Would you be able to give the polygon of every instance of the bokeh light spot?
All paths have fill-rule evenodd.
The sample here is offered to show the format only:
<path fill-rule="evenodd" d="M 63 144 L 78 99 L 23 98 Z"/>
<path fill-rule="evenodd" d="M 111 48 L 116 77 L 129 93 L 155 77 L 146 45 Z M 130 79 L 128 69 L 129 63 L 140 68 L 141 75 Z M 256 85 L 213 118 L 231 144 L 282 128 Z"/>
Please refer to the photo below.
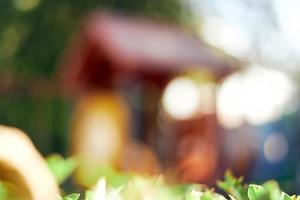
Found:
<path fill-rule="evenodd" d="M 217 95 L 217 110 L 218 118 L 222 125 L 227 128 L 237 128 L 242 125 L 246 121 L 253 125 L 262 125 L 277 120 L 283 115 L 284 111 L 295 94 L 295 86 L 292 81 L 287 75 L 280 71 L 256 66 L 252 66 L 245 70 L 234 74 L 224 80 L 219 89 Z"/>
<path fill-rule="evenodd" d="M 217 94 L 217 113 L 218 119 L 222 125 L 223 125 L 227 128 L 236 128 L 242 125 L 243 121 L 243 102 L 241 94 L 243 89 L 241 84 L 242 80 L 241 74 L 235 73 L 223 82 L 223 83 L 220 87 Z"/>
<path fill-rule="evenodd" d="M 34 9 L 39 5 L 40 1 L 41 0 L 14 0 L 14 5 L 16 10 L 21 11 L 29 11 Z"/>
<path fill-rule="evenodd" d="M 285 157 L 288 152 L 288 143 L 286 137 L 282 134 L 277 133 L 269 136 L 266 140 L 264 144 L 264 154 L 267 161 L 271 163 L 276 163 L 280 161 Z"/>
<path fill-rule="evenodd" d="M 16 25 L 11 25 L 4 30 L 0 36 L 0 57 L 2 58 L 6 58 L 11 56 L 15 54 L 18 50 L 20 43 L 24 37 L 25 34 L 23 28 Z"/>
<path fill-rule="evenodd" d="M 191 117 L 200 110 L 199 109 L 201 102 L 201 97 L 200 90 L 196 83 L 191 80 L 187 78 L 183 78 L 179 77 L 181 78 L 176 78 L 172 81 L 169 84 L 166 88 L 162 99 L 162 103 L 163 107 L 168 114 L 172 117 L 176 118 L 177 119 L 186 119 Z"/>

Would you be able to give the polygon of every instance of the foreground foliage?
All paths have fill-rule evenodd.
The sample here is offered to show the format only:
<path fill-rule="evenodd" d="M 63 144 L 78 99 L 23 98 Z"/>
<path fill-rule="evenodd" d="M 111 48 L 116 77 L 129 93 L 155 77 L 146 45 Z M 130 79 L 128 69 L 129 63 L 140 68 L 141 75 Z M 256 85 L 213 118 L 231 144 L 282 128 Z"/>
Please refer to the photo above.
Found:
<path fill-rule="evenodd" d="M 85 196 L 85 200 L 228 200 L 300 200 L 300 196 L 295 195 L 291 196 L 281 191 L 277 182 L 272 180 L 261 185 L 251 184 L 248 185 L 243 183 L 243 177 L 236 178 L 228 171 L 225 175 L 225 181 L 218 181 L 218 187 L 228 194 L 224 196 L 205 186 L 196 184 L 168 186 L 164 181 L 162 177 L 150 178 L 138 176 L 136 175 L 131 177 L 128 182 L 118 187 L 114 187 L 106 183 L 106 179 L 101 178 L 95 188 L 91 191 L 86 192 Z M 79 200 L 80 195 L 75 193 L 64 197 L 60 200 Z"/>
<path fill-rule="evenodd" d="M 195 184 L 187 184 L 169 185 L 165 183 L 163 176 L 155 177 L 140 176 L 140 175 L 125 173 L 119 173 L 108 167 L 103 167 L 103 178 L 100 178 L 96 186 L 83 195 L 75 193 L 62 197 L 58 197 L 59 200 L 142 200 L 300 200 L 300 196 L 295 195 L 291 196 L 283 192 L 276 181 L 271 180 L 261 185 L 251 184 L 245 184 L 242 177 L 236 179 L 228 170 L 225 174 L 224 180 L 217 182 L 218 188 L 224 191 L 224 194 L 219 194 L 213 189 L 208 189 L 205 185 Z M 72 158 L 66 160 L 58 155 L 52 155 L 47 160 L 50 169 L 53 173 L 58 183 L 60 184 L 69 177 L 76 167 L 76 160 Z M 0 200 L 18 200 L 15 194 L 10 191 L 15 187 L 8 183 L 0 182 Z"/>

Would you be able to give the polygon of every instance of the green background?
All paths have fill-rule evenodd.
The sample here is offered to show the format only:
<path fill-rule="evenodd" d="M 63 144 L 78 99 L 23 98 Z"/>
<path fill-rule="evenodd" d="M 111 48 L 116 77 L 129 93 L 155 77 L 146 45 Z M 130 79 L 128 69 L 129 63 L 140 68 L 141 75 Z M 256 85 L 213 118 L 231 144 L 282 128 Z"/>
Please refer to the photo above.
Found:
<path fill-rule="evenodd" d="M 183 7 L 177 0 L 130 0 L 126 1 L 122 0 L 41 0 L 35 8 L 27 10 L 20 10 L 17 5 L 21 3 L 26 6 L 26 2 L 35 2 L 38 0 L 0 0 L 0 96 L 0 124 L 14 126 L 22 129 L 28 133 L 40 151 L 45 155 L 55 152 L 63 154 L 67 153 L 67 140 L 68 124 L 72 110 L 72 103 L 64 99 L 58 92 L 58 88 L 55 84 L 54 77 L 56 76 L 58 63 L 64 49 L 83 16 L 92 11 L 97 10 L 101 10 L 125 13 L 131 15 L 138 15 L 145 16 L 157 20 L 183 24 L 189 26 L 190 15 L 187 8 Z"/>

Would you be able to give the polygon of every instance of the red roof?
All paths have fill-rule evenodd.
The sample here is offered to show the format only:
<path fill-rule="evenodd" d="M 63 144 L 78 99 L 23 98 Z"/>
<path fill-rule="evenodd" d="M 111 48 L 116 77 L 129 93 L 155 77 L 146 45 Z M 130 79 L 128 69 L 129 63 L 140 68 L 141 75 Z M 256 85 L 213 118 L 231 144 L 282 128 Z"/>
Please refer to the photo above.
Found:
<path fill-rule="evenodd" d="M 185 70 L 189 68 L 204 67 L 213 72 L 219 78 L 233 70 L 233 66 L 228 61 L 228 59 L 222 58 L 193 34 L 182 29 L 176 26 L 153 22 L 148 20 L 125 17 L 121 15 L 97 14 L 92 15 L 87 18 L 73 39 L 66 54 L 63 61 L 64 75 L 67 82 L 73 81 L 86 82 L 95 79 L 94 82 L 102 76 L 107 76 L 112 71 L 120 71 L 130 73 L 170 74 Z"/>

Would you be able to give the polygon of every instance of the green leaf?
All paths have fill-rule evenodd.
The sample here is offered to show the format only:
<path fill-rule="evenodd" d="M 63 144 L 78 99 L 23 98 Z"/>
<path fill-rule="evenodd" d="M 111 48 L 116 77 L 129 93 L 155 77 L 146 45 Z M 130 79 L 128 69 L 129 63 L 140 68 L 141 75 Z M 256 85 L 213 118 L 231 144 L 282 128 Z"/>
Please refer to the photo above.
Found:
<path fill-rule="evenodd" d="M 118 198 L 120 195 L 120 193 L 123 188 L 121 185 L 120 187 L 116 188 L 110 190 L 106 196 L 106 200 L 115 200 L 120 198 Z"/>
<path fill-rule="evenodd" d="M 62 198 L 61 200 L 78 200 L 80 196 L 80 194 L 74 193 L 69 195 L 68 195 Z"/>
<path fill-rule="evenodd" d="M 247 186 L 244 184 L 243 183 L 243 177 L 235 178 L 230 171 L 226 171 L 225 174 L 224 181 L 218 181 L 217 184 L 219 188 L 223 190 L 229 194 L 237 200 L 248 200 L 247 190 Z"/>
<path fill-rule="evenodd" d="M 250 184 L 248 188 L 248 196 L 250 200 L 257 200 L 261 199 L 264 194 L 266 193 L 265 189 L 261 186 L 260 185 Z"/>
<path fill-rule="evenodd" d="M 73 158 L 65 159 L 59 155 L 55 154 L 50 156 L 46 159 L 48 166 L 54 175 L 56 179 L 59 184 L 63 183 L 73 172 L 75 169 L 77 165 L 77 163 L 75 159 Z"/>
<path fill-rule="evenodd" d="M 281 194 L 280 200 L 292 200 L 294 199 L 287 194 L 283 192 Z"/>
<path fill-rule="evenodd" d="M 208 192 L 205 192 L 203 196 L 202 195 L 201 200 L 226 200 L 226 199 L 225 197 L 221 195 L 211 191 L 206 191 Z"/>
<path fill-rule="evenodd" d="M 0 183 L 0 200 L 4 200 L 8 198 L 9 194 L 7 187 L 1 182 Z"/>
<path fill-rule="evenodd" d="M 293 199 L 291 200 L 300 200 L 300 196 L 293 195 L 291 198 Z"/>
<path fill-rule="evenodd" d="M 197 187 L 199 186 L 190 186 L 190 188 L 186 190 L 184 196 L 184 200 L 200 200 L 204 194 L 204 192 L 202 192 L 200 188 Z"/>
<path fill-rule="evenodd" d="M 85 194 L 85 200 L 93 200 L 93 193 L 90 191 L 86 191 Z"/>
<path fill-rule="evenodd" d="M 268 194 L 270 199 L 273 200 L 277 200 L 281 198 L 281 191 L 277 182 L 273 180 L 269 180 L 271 181 L 268 181 L 262 185 Z"/>
<path fill-rule="evenodd" d="M 236 198 L 229 194 L 228 197 L 229 195 L 230 200 L 236 200 Z"/>

